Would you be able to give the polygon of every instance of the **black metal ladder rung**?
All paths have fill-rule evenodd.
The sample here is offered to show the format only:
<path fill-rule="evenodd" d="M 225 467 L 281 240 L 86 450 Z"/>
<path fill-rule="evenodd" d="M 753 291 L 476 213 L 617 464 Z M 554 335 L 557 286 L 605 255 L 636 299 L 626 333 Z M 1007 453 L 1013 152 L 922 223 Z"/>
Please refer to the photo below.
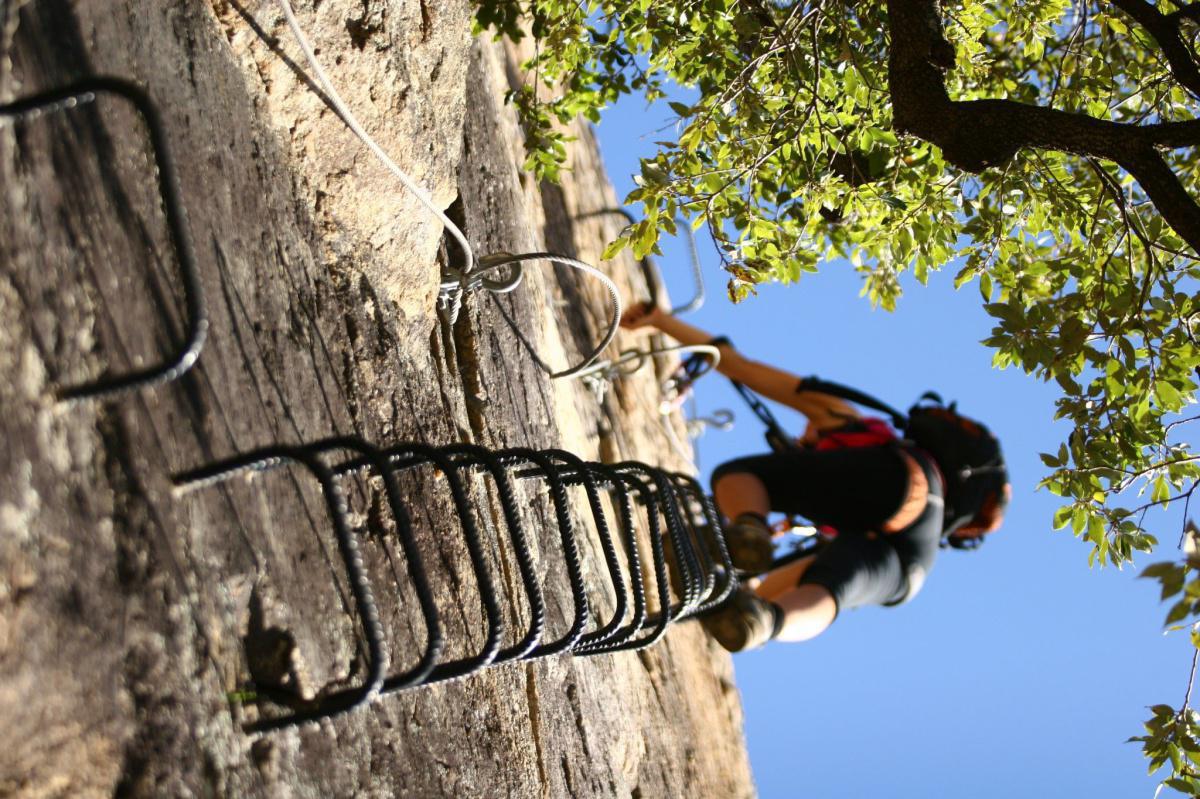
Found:
<path fill-rule="evenodd" d="M 200 277 L 191 240 L 185 222 L 185 214 L 178 176 L 158 107 L 142 88 L 131 82 L 120 78 L 99 76 L 86 78 L 72 84 L 0 105 L 0 120 L 26 121 L 51 113 L 64 112 L 94 101 L 98 95 L 112 95 L 128 102 L 146 127 L 158 177 L 157 185 L 168 230 L 168 238 L 179 266 L 185 301 L 185 340 L 181 343 L 172 345 L 170 354 L 158 364 L 69 386 L 59 386 L 55 392 L 59 401 L 72 402 L 102 399 L 171 382 L 189 371 L 198 360 L 206 340 L 209 326 Z"/>
<path fill-rule="evenodd" d="M 720 521 L 708 497 L 693 478 L 633 461 L 609 465 L 587 462 L 565 451 L 512 448 L 493 451 L 466 443 L 439 447 L 409 442 L 380 449 L 357 438 L 339 437 L 303 445 L 261 448 L 174 477 L 179 492 L 198 490 L 248 472 L 263 472 L 289 465 L 303 465 L 321 484 L 355 601 L 351 616 L 366 638 L 367 678 L 361 686 L 327 694 L 289 714 L 261 719 L 246 726 L 248 732 L 264 733 L 339 715 L 363 706 L 378 696 L 472 675 L 490 665 L 535 659 L 565 652 L 590 655 L 643 648 L 659 641 L 671 624 L 715 607 L 736 587 L 737 578 L 724 543 Z M 425 562 L 421 555 L 397 476 L 419 467 L 432 468 L 446 483 L 467 547 L 486 625 L 483 645 L 475 655 L 440 663 L 445 641 Z M 426 643 L 406 669 L 390 674 L 387 639 L 374 602 L 375 591 L 360 558 L 338 478 L 365 471 L 381 480 L 426 629 Z M 515 483 L 534 481 L 548 491 L 574 608 L 567 632 L 547 643 L 545 595 L 514 490 Z M 516 557 L 530 622 L 517 641 L 505 648 L 500 595 L 489 569 L 487 551 L 465 483 L 467 475 L 480 475 L 495 489 L 510 544 Z M 594 619 L 583 572 L 578 533 L 572 517 L 568 487 L 581 486 L 602 553 L 613 608 L 607 619 Z M 644 578 L 640 534 L 649 539 L 652 585 Z M 603 499 L 606 493 L 616 513 L 615 527 Z M 279 691 L 269 691 L 268 699 L 289 704 Z M 644 509 L 645 525 L 638 525 L 637 505 Z M 658 607 L 651 611 L 652 594 Z"/>

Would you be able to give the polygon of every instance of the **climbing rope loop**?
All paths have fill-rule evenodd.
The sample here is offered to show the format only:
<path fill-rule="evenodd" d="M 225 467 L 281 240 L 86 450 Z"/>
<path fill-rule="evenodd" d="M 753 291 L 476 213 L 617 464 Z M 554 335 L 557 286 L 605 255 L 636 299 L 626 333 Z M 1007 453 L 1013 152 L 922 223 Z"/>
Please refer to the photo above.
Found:
<path fill-rule="evenodd" d="M 643 648 L 659 641 L 671 624 L 718 606 L 736 586 L 737 579 L 724 544 L 720 521 L 696 480 L 632 461 L 614 465 L 588 462 L 562 450 L 515 448 L 492 451 L 468 443 L 437 447 L 410 442 L 380 449 L 356 438 L 340 437 L 301 446 L 272 446 L 174 476 L 177 494 L 189 494 L 244 475 L 297 466 L 306 469 L 320 485 L 354 600 L 346 609 L 352 623 L 364 636 L 365 679 L 357 688 L 332 688 L 308 703 L 277 686 L 251 686 L 260 701 L 283 706 L 293 712 L 267 715 L 245 725 L 248 733 L 267 733 L 351 712 L 380 696 L 470 676 L 489 666 L 570 652 L 581 656 Z M 446 609 L 437 607 L 427 566 L 411 524 L 410 495 L 427 504 L 428 487 L 405 496 L 398 478 L 419 468 L 421 477 L 444 483 L 471 561 L 469 574 L 441 575 L 444 580 L 472 580 L 480 596 L 483 642 L 476 654 L 443 662 Z M 349 515 L 347 500 L 339 481 L 362 471 L 380 479 L 425 627 L 425 643 L 415 651 L 389 643 Z M 476 496 L 493 496 L 499 502 L 508 544 L 516 556 L 522 584 L 516 603 L 501 594 L 488 566 L 501 557 L 501 537 L 485 535 L 476 520 L 491 519 L 472 501 Z M 551 562 L 558 562 L 570 586 L 571 606 L 559 624 L 567 629 L 547 642 L 548 616 L 544 599 Z M 531 524 L 544 517 L 534 509 L 519 506 L 516 485 L 550 500 L 549 520 L 557 535 L 537 535 L 542 554 L 535 558 Z M 504 647 L 504 617 L 513 617 L 522 603 L 529 616 L 516 641 Z M 602 568 L 585 568 L 593 550 L 581 544 L 587 538 L 598 541 Z M 416 665 L 388 674 L 393 652 L 406 655 Z M 586 512 L 572 507 L 570 490 L 582 491 Z M 642 541 L 650 542 L 650 568 L 644 563 Z M 483 494 L 473 493 L 471 479 L 483 479 Z M 589 524 L 576 524 L 576 513 L 583 513 Z"/>
<path fill-rule="evenodd" d="M 73 110 L 93 102 L 101 95 L 110 95 L 128 102 L 145 125 L 153 158 L 157 169 L 157 183 L 172 249 L 179 267 L 185 305 L 185 333 L 183 342 L 172 345 L 168 355 L 155 365 L 74 385 L 58 387 L 56 394 L 61 402 L 77 402 L 106 399 L 122 394 L 155 387 L 178 379 L 196 364 L 206 341 L 209 326 L 198 268 L 185 220 L 186 216 L 176 167 L 170 151 L 163 121 L 154 102 L 142 88 L 126 80 L 112 77 L 91 77 L 63 87 L 34 95 L 0 106 L 0 122 L 33 121 L 45 115 Z M 170 309 L 161 308 L 162 314 L 170 316 Z"/>
<path fill-rule="evenodd" d="M 536 261 L 541 261 L 568 266 L 594 278 L 604 286 L 608 293 L 610 313 L 602 339 L 575 365 L 556 371 L 545 362 L 516 323 L 501 306 L 497 306 L 508 325 L 537 366 L 553 379 L 575 377 L 587 371 L 606 348 L 611 344 L 617 333 L 623 309 L 619 291 L 613 280 L 596 268 L 578 259 L 546 252 L 537 252 L 514 255 L 498 254 L 488 257 L 486 263 L 477 270 L 476 275 L 481 276 L 493 271 L 497 271 L 507 266 Z"/>

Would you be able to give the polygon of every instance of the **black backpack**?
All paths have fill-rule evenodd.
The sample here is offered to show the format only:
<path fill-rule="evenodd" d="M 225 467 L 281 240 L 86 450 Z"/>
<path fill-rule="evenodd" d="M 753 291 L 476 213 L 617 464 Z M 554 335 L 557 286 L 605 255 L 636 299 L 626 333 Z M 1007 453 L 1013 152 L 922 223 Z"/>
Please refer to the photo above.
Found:
<path fill-rule="evenodd" d="M 927 392 L 908 412 L 906 425 L 902 427 L 905 437 L 934 458 L 941 469 L 946 482 L 945 534 L 949 535 L 974 519 L 988 501 L 1002 502 L 1008 475 L 999 442 L 982 423 L 958 413 L 954 401 L 946 406 L 934 392 Z M 951 545 L 956 545 L 956 539 L 950 539 Z M 923 404 L 929 399 L 933 404 Z"/>

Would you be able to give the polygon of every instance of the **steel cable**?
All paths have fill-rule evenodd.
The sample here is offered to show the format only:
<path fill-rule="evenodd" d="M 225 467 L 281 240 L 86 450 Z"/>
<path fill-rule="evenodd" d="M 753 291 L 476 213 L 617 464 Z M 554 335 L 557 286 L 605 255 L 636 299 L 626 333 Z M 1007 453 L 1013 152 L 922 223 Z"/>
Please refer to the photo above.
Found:
<path fill-rule="evenodd" d="M 288 26 L 334 110 L 351 131 L 361 140 L 380 161 L 443 225 L 459 245 L 465 257 L 465 267 L 445 266 L 439 292 L 439 309 L 451 324 L 456 322 L 465 294 L 481 287 L 492 293 L 504 293 L 514 290 L 521 283 L 522 272 L 521 265 L 528 261 L 552 261 L 581 271 L 603 282 L 610 295 L 612 311 L 607 331 L 602 342 L 591 351 L 580 364 L 557 371 L 545 364 L 505 312 L 504 317 L 540 368 L 553 378 L 570 376 L 591 363 L 608 345 L 616 333 L 622 311 L 619 293 L 614 283 L 596 268 L 570 257 L 547 253 L 533 253 L 514 255 L 501 253 L 478 258 L 462 230 L 437 206 L 428 192 L 409 177 L 365 129 L 345 102 L 322 66 L 297 19 L 289 0 L 277 0 Z M 507 277 L 498 279 L 486 275 L 505 266 L 515 267 Z"/>
<path fill-rule="evenodd" d="M 278 0 L 287 23 L 309 65 L 333 107 L 346 125 L 371 151 L 384 166 L 432 213 L 439 219 L 461 248 L 469 268 L 476 263 L 474 252 L 466 237 L 458 227 L 436 204 L 426 190 L 409 177 L 363 127 L 344 101 L 317 58 L 314 51 L 296 17 L 289 0 Z"/>
<path fill-rule="evenodd" d="M 690 258 L 690 265 L 695 289 L 692 298 L 684 304 L 672 307 L 669 312 L 674 315 L 697 311 L 705 301 L 706 295 L 698 246 L 690 223 L 686 220 L 676 220 L 677 227 L 682 223 Z M 660 269 L 655 261 L 648 255 L 638 260 L 642 271 L 651 303 L 657 306 L 662 282 Z M 579 215 L 577 219 L 587 219 L 607 215 L 617 215 L 625 219 L 629 225 L 637 224 L 638 220 L 630 211 L 621 207 L 611 207 L 589 212 Z"/>
<path fill-rule="evenodd" d="M 491 262 L 478 271 L 484 272 L 511 264 L 517 264 L 529 261 L 547 261 L 573 267 L 600 280 L 608 291 L 613 311 L 608 321 L 605 333 L 601 341 L 576 365 L 556 371 L 543 361 L 522 331 L 501 305 L 497 304 L 503 318 L 537 366 L 552 378 L 561 378 L 577 376 L 587 370 L 611 343 L 617 334 L 623 309 L 618 288 L 612 280 L 594 267 L 576 259 L 547 252 L 539 252 L 516 255 L 501 254 L 489 257 Z"/>

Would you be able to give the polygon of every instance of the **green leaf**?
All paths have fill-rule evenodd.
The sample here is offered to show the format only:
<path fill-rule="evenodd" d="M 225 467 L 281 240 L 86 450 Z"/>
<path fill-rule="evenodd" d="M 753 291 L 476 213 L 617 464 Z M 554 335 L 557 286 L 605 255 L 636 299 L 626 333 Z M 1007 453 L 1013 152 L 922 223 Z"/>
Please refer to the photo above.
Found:
<path fill-rule="evenodd" d="M 1165 561 L 1148 565 L 1139 576 L 1141 578 L 1162 578 L 1183 570 L 1180 565 L 1169 561 Z"/>
<path fill-rule="evenodd" d="M 993 291 L 992 277 L 986 272 L 980 274 L 979 287 L 980 293 L 985 303 L 990 302 Z"/>
<path fill-rule="evenodd" d="M 1169 625 L 1182 620 L 1189 615 L 1191 607 L 1191 603 L 1187 598 L 1174 604 L 1169 611 L 1164 623 L 1164 625 Z"/>
<path fill-rule="evenodd" d="M 601 256 L 603 260 L 610 260 L 617 257 L 625 248 L 629 246 L 630 242 L 628 238 L 622 235 L 607 245 Z"/>
<path fill-rule="evenodd" d="M 1076 506 L 1072 509 L 1071 520 L 1073 534 L 1077 536 L 1081 535 L 1087 527 L 1088 521 L 1088 514 L 1086 508 L 1082 506 Z"/>

